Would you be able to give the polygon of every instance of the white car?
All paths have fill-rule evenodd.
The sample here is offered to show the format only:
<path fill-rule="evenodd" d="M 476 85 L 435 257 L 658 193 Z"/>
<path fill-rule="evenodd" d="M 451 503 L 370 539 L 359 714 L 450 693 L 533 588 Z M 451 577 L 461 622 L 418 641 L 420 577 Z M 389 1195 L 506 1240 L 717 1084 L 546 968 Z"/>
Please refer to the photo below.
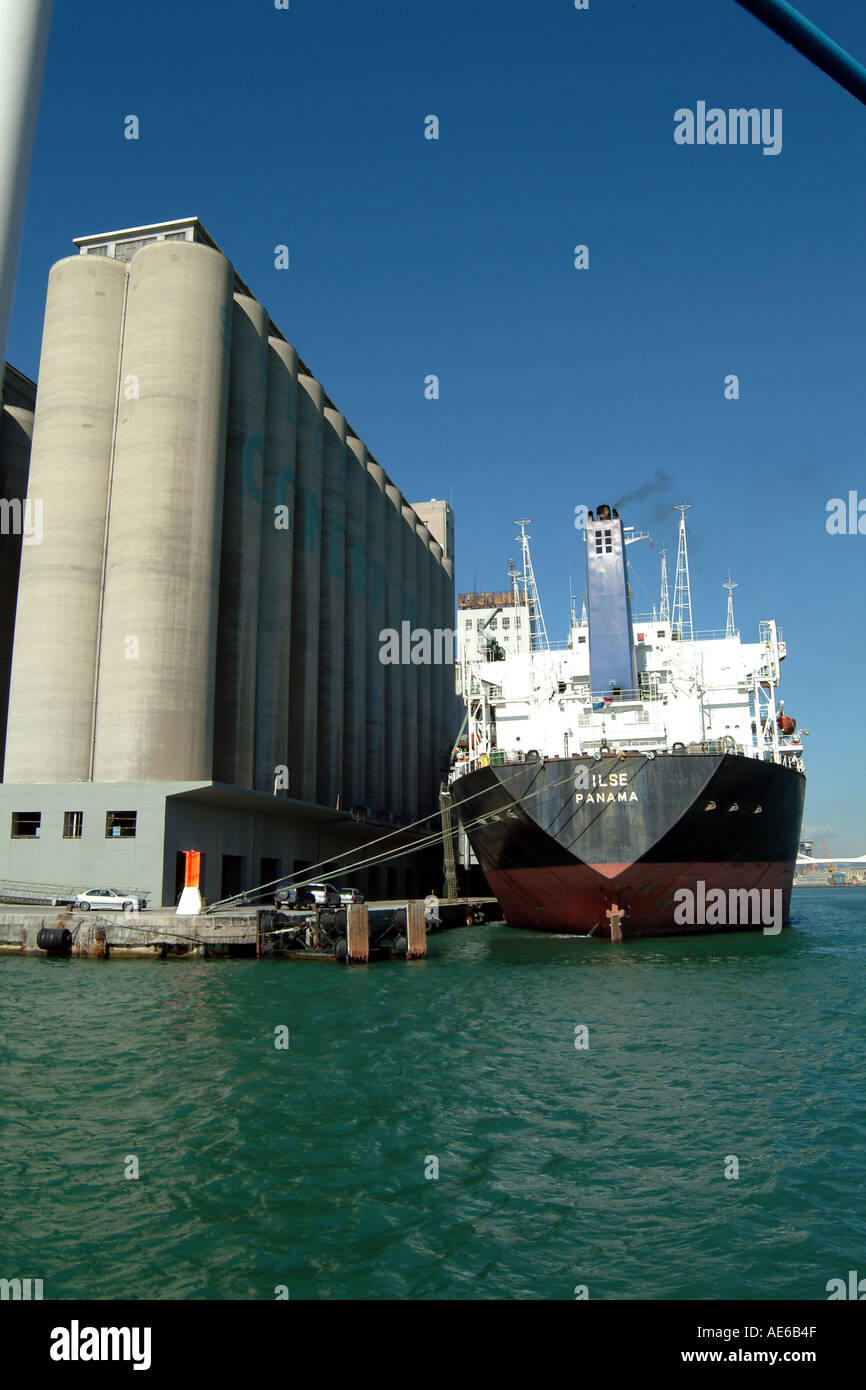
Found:
<path fill-rule="evenodd" d="M 340 890 L 341 905 L 347 905 L 355 903 L 360 904 L 366 901 L 364 895 L 356 888 L 348 887 Z"/>
<path fill-rule="evenodd" d="M 125 911 L 142 910 L 148 905 L 146 899 L 125 895 L 121 895 L 111 889 L 101 888 L 88 890 L 76 895 L 73 904 L 75 908 L 86 911 L 92 909 L 100 911 L 111 910 Z"/>
<path fill-rule="evenodd" d="M 332 883 L 310 883 L 304 885 L 312 894 L 316 904 L 320 906 L 335 907 L 340 907 L 340 892 Z"/>

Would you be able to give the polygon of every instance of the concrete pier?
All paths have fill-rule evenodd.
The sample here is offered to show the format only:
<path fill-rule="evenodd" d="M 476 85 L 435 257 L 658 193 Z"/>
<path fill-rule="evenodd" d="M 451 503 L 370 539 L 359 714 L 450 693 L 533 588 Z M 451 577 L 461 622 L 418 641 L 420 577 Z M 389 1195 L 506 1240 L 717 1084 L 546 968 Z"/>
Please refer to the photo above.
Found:
<path fill-rule="evenodd" d="M 268 952 L 262 948 L 269 937 L 297 933 L 306 949 L 296 951 L 298 958 L 336 959 L 366 962 L 389 957 L 419 959 L 427 955 L 427 932 L 422 899 L 413 901 L 352 904 L 345 909 L 345 928 L 334 924 L 336 914 L 327 910 L 273 913 L 273 909 L 255 908 L 223 914 L 178 917 L 173 911 L 126 913 L 44 909 L 44 913 L 10 906 L 0 913 L 0 954 L 47 955 L 36 943 L 41 929 L 67 929 L 71 936 L 69 956 L 81 959 L 175 958 L 293 954 L 279 950 Z M 439 900 L 440 929 L 496 921 L 501 915 L 495 899 Z M 339 938 L 344 942 L 345 951 L 334 951 Z M 406 943 L 405 954 L 399 944 L 402 936 Z"/>
<path fill-rule="evenodd" d="M 347 957 L 349 961 L 369 961 L 369 910 L 366 904 L 351 904 L 348 908 L 347 943 Z"/>
<path fill-rule="evenodd" d="M 414 900 L 406 904 L 407 940 L 407 957 L 411 959 L 425 957 L 427 953 L 425 910 L 424 901 Z"/>

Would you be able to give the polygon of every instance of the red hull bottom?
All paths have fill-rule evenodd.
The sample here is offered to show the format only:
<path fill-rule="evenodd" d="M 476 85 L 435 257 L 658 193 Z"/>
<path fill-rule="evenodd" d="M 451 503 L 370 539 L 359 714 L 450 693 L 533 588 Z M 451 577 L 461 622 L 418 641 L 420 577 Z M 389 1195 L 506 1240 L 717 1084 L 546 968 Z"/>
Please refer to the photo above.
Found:
<path fill-rule="evenodd" d="M 622 910 L 621 931 L 624 937 L 758 930 L 774 933 L 788 920 L 794 868 L 791 863 L 690 863 L 638 863 L 630 865 L 577 865 L 485 871 L 487 879 L 509 925 L 559 933 L 611 938 L 611 919 L 606 915 L 609 909 Z M 744 890 L 760 890 L 748 900 L 742 896 Z"/>

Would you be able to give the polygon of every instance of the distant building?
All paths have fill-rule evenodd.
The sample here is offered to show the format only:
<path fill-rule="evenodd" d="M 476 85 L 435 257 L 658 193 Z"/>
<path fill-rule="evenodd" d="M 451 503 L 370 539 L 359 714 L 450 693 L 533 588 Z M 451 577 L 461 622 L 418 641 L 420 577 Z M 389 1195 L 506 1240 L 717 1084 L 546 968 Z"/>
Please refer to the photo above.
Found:
<path fill-rule="evenodd" d="M 27 444 L 33 435 L 28 496 L 45 510 L 40 543 L 2 536 L 7 595 L 0 625 L 0 699 L 9 703 L 0 809 L 0 879 L 140 889 L 157 903 L 177 900 L 184 849 L 202 851 L 205 897 L 214 900 L 324 861 L 437 810 L 440 777 L 454 736 L 453 672 L 448 666 L 383 665 L 379 637 L 385 627 L 454 628 L 453 516 L 443 501 L 421 505 L 446 542 L 438 540 L 354 432 L 196 218 L 77 238 L 78 252 L 50 270 L 35 413 L 33 383 L 9 371 L 4 388 L 2 459 L 5 496 L 25 494 Z M 413 882 L 400 862 L 369 872 L 367 893 L 427 892 L 429 868 Z M 337 862 L 315 874 L 348 878 Z"/>
<path fill-rule="evenodd" d="M 427 528 L 433 538 L 441 546 L 444 557 L 453 561 L 454 557 L 454 518 L 452 510 L 448 502 L 432 499 L 426 502 L 412 504 L 416 514 Z"/>
<path fill-rule="evenodd" d="M 516 592 L 510 589 L 505 591 L 459 594 L 458 599 L 458 638 L 460 651 L 469 661 L 495 659 L 497 647 L 505 655 L 530 652 L 532 638 L 529 606 L 525 592 Z"/>

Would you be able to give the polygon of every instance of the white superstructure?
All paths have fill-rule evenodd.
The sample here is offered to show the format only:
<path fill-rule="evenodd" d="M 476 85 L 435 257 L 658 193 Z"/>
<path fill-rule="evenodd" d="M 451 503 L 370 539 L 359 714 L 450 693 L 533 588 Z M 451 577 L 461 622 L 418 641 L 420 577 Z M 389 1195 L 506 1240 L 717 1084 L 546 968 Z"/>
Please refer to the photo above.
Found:
<path fill-rule="evenodd" d="M 802 767 L 802 741 L 794 724 L 777 705 L 775 695 L 787 649 L 775 620 L 761 621 L 757 642 L 744 642 L 733 625 L 730 601 L 727 631 L 695 632 L 690 640 L 670 619 L 653 616 L 631 621 L 636 689 L 593 690 L 590 673 L 590 625 L 585 611 L 573 618 L 567 643 L 544 650 L 523 650 L 493 661 L 478 656 L 467 641 L 462 644 L 461 686 L 468 709 L 466 734 L 461 743 L 455 775 L 487 761 L 510 762 L 537 755 L 548 758 L 598 754 L 603 751 L 670 752 L 680 745 L 691 751 L 727 751 Z M 624 527 L 625 543 L 637 538 Z M 680 545 L 686 544 L 681 522 Z"/>

